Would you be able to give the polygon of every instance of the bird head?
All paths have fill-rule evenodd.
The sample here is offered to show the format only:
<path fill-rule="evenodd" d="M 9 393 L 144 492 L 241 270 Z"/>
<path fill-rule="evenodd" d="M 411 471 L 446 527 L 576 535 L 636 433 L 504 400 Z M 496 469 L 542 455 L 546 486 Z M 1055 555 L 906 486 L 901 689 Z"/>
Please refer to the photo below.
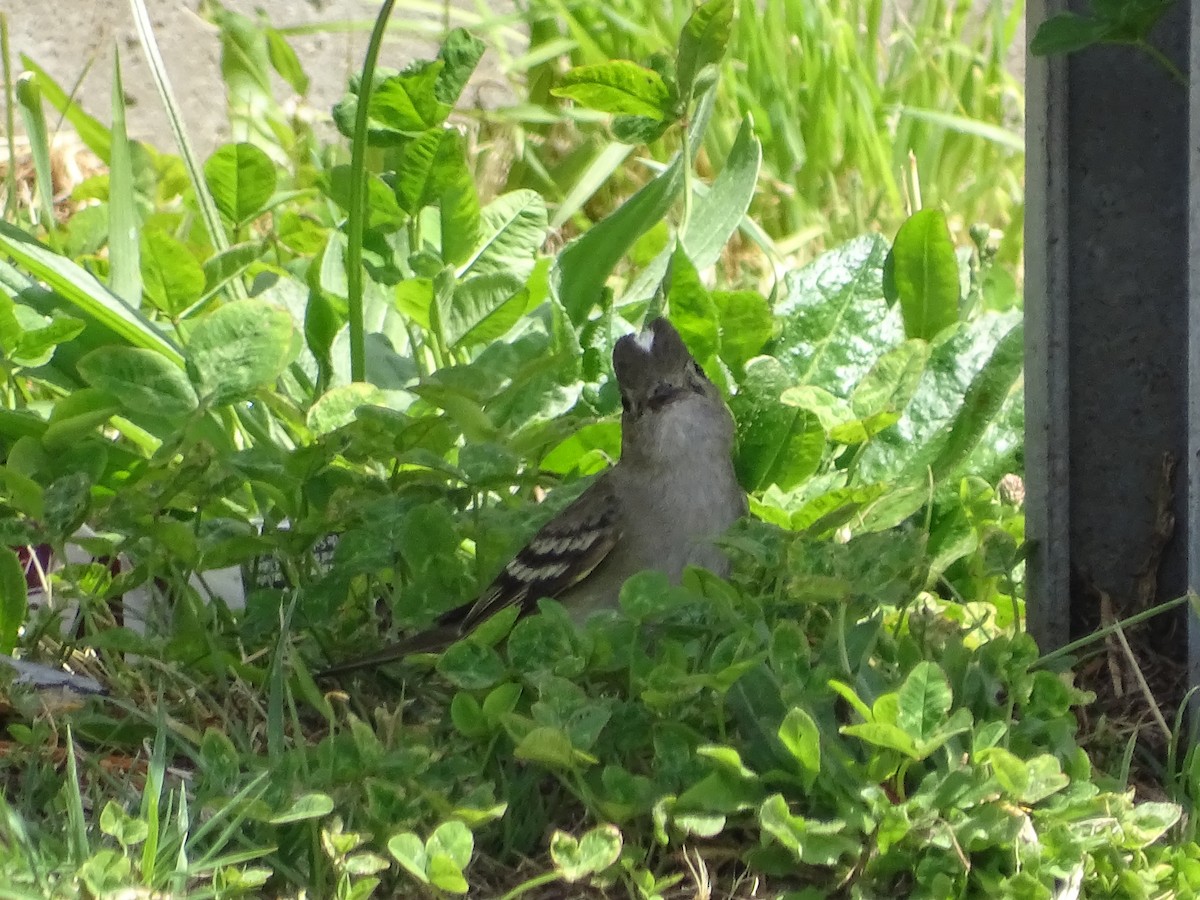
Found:
<path fill-rule="evenodd" d="M 692 441 L 703 445 L 709 437 L 732 445 L 732 420 L 718 390 L 691 354 L 674 326 L 664 318 L 657 318 L 639 334 L 622 336 L 613 349 L 613 363 L 622 403 L 622 455 L 680 455 Z"/>

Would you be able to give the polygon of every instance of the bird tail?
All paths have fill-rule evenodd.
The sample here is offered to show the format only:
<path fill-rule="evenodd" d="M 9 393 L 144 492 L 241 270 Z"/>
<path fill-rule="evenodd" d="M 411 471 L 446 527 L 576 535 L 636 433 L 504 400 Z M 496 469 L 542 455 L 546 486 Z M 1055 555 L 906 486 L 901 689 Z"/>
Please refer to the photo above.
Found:
<path fill-rule="evenodd" d="M 334 677 L 367 668 L 373 668 L 390 663 L 400 661 L 413 654 L 441 652 L 462 636 L 457 628 L 439 626 L 388 646 L 374 653 L 335 664 L 314 674 L 314 678 L 320 679 Z"/>

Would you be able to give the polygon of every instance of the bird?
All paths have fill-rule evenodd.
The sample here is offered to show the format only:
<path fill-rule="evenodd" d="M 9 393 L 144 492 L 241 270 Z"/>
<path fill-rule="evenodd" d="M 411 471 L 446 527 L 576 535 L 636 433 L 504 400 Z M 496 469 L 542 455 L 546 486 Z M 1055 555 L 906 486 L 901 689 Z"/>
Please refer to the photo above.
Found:
<path fill-rule="evenodd" d="M 538 530 L 476 598 L 441 615 L 429 629 L 369 655 L 338 663 L 318 673 L 317 677 L 331 677 L 400 660 L 415 653 L 440 652 L 504 608 L 516 605 L 520 617 L 535 611 L 540 598 L 556 598 L 579 625 L 597 610 L 616 608 L 619 591 L 629 576 L 644 570 L 659 570 L 677 583 L 688 565 L 700 566 L 722 577 L 729 573 L 729 559 L 714 541 L 747 512 L 747 500 L 734 469 L 735 422 L 719 391 L 689 351 L 678 331 L 666 318 L 657 318 L 639 333 L 623 335 L 614 345 L 612 361 L 622 405 L 621 452 L 618 462 L 599 476 L 582 494 Z"/>

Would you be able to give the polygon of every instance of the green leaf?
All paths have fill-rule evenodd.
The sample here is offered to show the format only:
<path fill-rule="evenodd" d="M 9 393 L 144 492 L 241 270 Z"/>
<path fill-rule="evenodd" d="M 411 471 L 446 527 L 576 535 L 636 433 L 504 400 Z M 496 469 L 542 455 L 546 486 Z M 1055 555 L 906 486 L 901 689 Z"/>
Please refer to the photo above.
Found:
<path fill-rule="evenodd" d="M 1094 18 L 1081 16 L 1075 13 L 1062 13 L 1052 17 L 1041 24 L 1030 44 L 1030 50 L 1034 55 L 1043 56 L 1075 52 L 1105 41 L 1110 27 L 1109 24 Z"/>
<path fill-rule="evenodd" d="M 295 799 L 287 810 L 273 816 L 269 820 L 271 824 L 285 824 L 321 818 L 329 814 L 334 808 L 333 799 L 326 794 L 317 792 L 304 793 Z"/>
<path fill-rule="evenodd" d="M 708 365 L 716 354 L 718 347 L 718 333 L 717 310 L 708 292 L 700 281 L 698 273 L 682 246 L 677 246 L 671 257 L 670 272 L 670 287 L 668 295 L 672 322 L 679 331 L 694 358 L 703 365 Z"/>
<path fill-rule="evenodd" d="M 483 275 L 503 272 L 524 279 L 528 278 L 534 267 L 537 255 L 546 238 L 548 215 L 544 199 L 535 191 L 524 189 L 502 195 L 494 200 L 481 212 L 480 240 L 461 270 L 475 275 Z"/>
<path fill-rule="evenodd" d="M 306 417 L 306 423 L 315 435 L 328 434 L 356 420 L 358 408 L 365 406 L 388 406 L 388 394 L 371 384 L 357 382 L 332 388 L 320 397 L 310 408 Z"/>
<path fill-rule="evenodd" d="M 221 405 L 248 396 L 260 387 L 274 382 L 294 358 L 298 343 L 296 331 L 291 315 L 285 309 L 255 300 L 244 300 L 226 304 L 200 318 L 189 337 L 187 349 L 202 397 L 214 404 Z"/>
<path fill-rule="evenodd" d="M 445 856 L 460 870 L 465 869 L 471 860 L 474 845 L 472 832 L 462 821 L 452 820 L 438 826 L 428 839 L 425 848 L 427 856 L 431 858 L 439 854 Z"/>
<path fill-rule="evenodd" d="M 913 214 L 900 228 L 888 258 L 887 266 L 893 280 L 908 337 L 931 340 L 943 330 L 959 320 L 960 284 L 957 259 L 944 214 L 938 209 L 926 209 Z"/>
<path fill-rule="evenodd" d="M 750 492 L 775 484 L 785 491 L 811 476 L 818 469 L 824 450 L 824 432 L 815 414 L 783 403 L 779 398 L 792 384 L 792 380 L 779 361 L 771 357 L 760 357 L 747 363 L 740 390 L 729 402 L 737 423 L 738 451 L 735 464 L 741 484 Z"/>
<path fill-rule="evenodd" d="M 860 724 L 840 727 L 840 732 L 881 748 L 894 750 L 913 759 L 919 758 L 920 754 L 912 737 L 898 726 L 880 722 L 868 722 Z"/>
<path fill-rule="evenodd" d="M 371 96 L 369 111 L 370 119 L 386 128 L 405 135 L 414 135 L 442 125 L 451 109 L 451 105 L 440 100 L 438 86 L 445 64 L 442 60 L 416 63 L 403 72 L 386 77 L 378 83 Z"/>
<path fill-rule="evenodd" d="M 950 688 L 945 675 L 936 663 L 927 660 L 919 663 L 909 674 L 897 692 L 898 708 L 896 724 L 919 743 L 931 740 L 940 727 L 945 721 L 951 707 L 952 699 Z"/>
<path fill-rule="evenodd" d="M 712 291 L 711 297 L 717 311 L 720 336 L 720 358 L 735 372 L 741 372 L 748 360 L 759 354 L 774 334 L 775 323 L 767 300 L 756 291 Z"/>
<path fill-rule="evenodd" d="M 678 153 L 671 164 L 651 182 L 642 188 L 614 212 L 607 216 L 570 244 L 560 253 L 554 271 L 556 294 L 573 323 L 580 324 L 601 300 L 607 279 L 618 262 L 639 237 L 662 219 L 678 196 L 683 184 L 682 158 Z"/>
<path fill-rule="evenodd" d="M 897 413 L 903 411 L 917 390 L 930 355 L 930 348 L 927 342 L 920 340 L 910 340 L 883 354 L 854 388 L 850 396 L 850 404 L 856 417 L 864 418 L 886 412 Z"/>
<path fill-rule="evenodd" d="M 735 8 L 732 0 L 709 0 L 696 8 L 681 31 L 676 61 L 676 70 L 680 94 L 689 99 L 696 76 L 704 66 L 719 62 L 724 55 L 730 38 L 730 31 Z"/>
<path fill-rule="evenodd" d="M 141 232 L 140 247 L 141 278 L 147 299 L 155 306 L 171 318 L 177 317 L 199 300 L 205 291 L 206 279 L 204 269 L 188 249 L 172 236 L 155 229 L 146 229 Z"/>
<path fill-rule="evenodd" d="M 501 272 L 470 278 L 454 285 L 453 291 L 445 301 L 438 297 L 438 320 L 443 338 L 449 347 L 466 347 L 490 342 L 505 335 L 527 310 L 528 292 L 520 278 Z"/>
<path fill-rule="evenodd" d="M 274 195 L 277 175 L 275 166 L 265 152 L 252 144 L 244 142 L 222 146 L 209 157 L 204 166 L 205 179 L 220 213 L 236 227 L 262 212 L 268 200 Z"/>
<path fill-rule="evenodd" d="M 0 546 L 0 653 L 11 654 L 16 644 L 20 629 L 24 625 L 28 610 L 28 588 L 24 572 L 19 559 L 13 550 L 5 546 Z"/>
<path fill-rule="evenodd" d="M 9 223 L 0 220 L 0 252 L 8 255 L 19 265 L 89 317 L 130 344 L 155 350 L 182 364 L 182 358 L 177 349 L 147 319 L 116 296 L 84 269 L 55 253 Z"/>
<path fill-rule="evenodd" d="M 447 34 L 437 56 L 444 64 L 436 83 L 435 90 L 437 97 L 442 103 L 452 107 L 457 101 L 486 50 L 486 44 L 462 28 L 454 28 Z"/>
<path fill-rule="evenodd" d="M 779 728 L 778 737 L 806 775 L 806 783 L 811 787 L 814 778 L 821 770 L 820 734 L 816 723 L 808 713 L 799 707 L 794 707 L 788 712 Z"/>
<path fill-rule="evenodd" d="M 535 763 L 552 768 L 576 769 L 581 757 L 586 758 L 586 755 L 577 753 L 572 746 L 569 736 L 562 729 L 549 726 L 539 726 L 534 728 L 519 741 L 513 752 L 516 759 Z"/>
<path fill-rule="evenodd" d="M 589 830 L 578 842 L 573 836 L 561 831 L 555 831 L 550 840 L 550 854 L 558 875 L 569 883 L 575 883 L 589 876 L 603 872 L 619 860 L 623 842 L 620 830 L 615 825 L 602 825 Z"/>
<path fill-rule="evenodd" d="M 276 29 L 268 26 L 263 28 L 270 62 L 272 67 L 296 93 L 303 96 L 309 91 L 309 79 L 304 70 L 295 51 L 287 41 L 283 34 Z"/>
<path fill-rule="evenodd" d="M 1023 324 L 1018 323 L 998 343 L 990 359 L 971 382 L 962 404 L 938 453 L 930 465 L 935 479 L 939 481 L 953 473 L 979 443 L 989 426 L 995 419 L 1022 371 L 1024 354 Z"/>
<path fill-rule="evenodd" d="M 112 137 L 110 171 L 108 244 L 110 265 L 109 284 L 115 294 L 135 307 L 141 303 L 142 289 L 139 266 L 138 220 L 134 187 L 134 175 L 131 146 L 126 129 L 125 101 L 118 50 L 114 49 L 112 96 Z"/>
<path fill-rule="evenodd" d="M 762 145 L 754 135 L 752 120 L 748 116 L 742 122 L 723 167 L 707 191 L 700 193 L 694 202 L 692 213 L 682 237 L 682 243 L 697 268 L 703 270 L 717 262 L 724 247 L 743 220 L 753 198 L 762 161 Z M 730 3 L 730 0 L 714 0 L 714 2 Z"/>
<path fill-rule="evenodd" d="M 859 381 L 878 359 L 878 348 L 895 346 L 905 339 L 899 315 L 891 312 L 882 295 L 883 264 L 888 247 L 880 235 L 867 235 L 821 255 L 809 265 L 787 274 L 782 298 L 774 310 L 782 328 L 771 352 L 795 377 L 796 383 L 818 386 L 841 396 L 847 385 Z"/>
<path fill-rule="evenodd" d="M 464 894 L 468 892 L 469 886 L 460 868 L 450 859 L 442 854 L 434 854 L 429 857 L 427 868 L 430 882 L 435 888 L 455 894 Z"/>
<path fill-rule="evenodd" d="M 552 95 L 571 99 L 586 107 L 607 113 L 640 116 L 658 121 L 663 120 L 670 112 L 670 89 L 658 72 L 627 60 L 616 60 L 605 63 L 575 67 L 563 75 L 558 86 L 551 90 Z"/>
<path fill-rule="evenodd" d="M 392 836 L 387 843 L 388 850 L 403 868 L 423 883 L 428 884 L 429 878 L 426 873 L 427 860 L 425 845 L 416 834 L 409 832 L 404 832 Z"/>
<path fill-rule="evenodd" d="M 184 371 L 160 354 L 139 348 L 110 346 L 97 349 L 81 359 L 78 364 L 79 373 L 89 385 L 103 390 L 117 398 L 126 409 L 133 412 L 173 418 L 184 416 L 196 408 L 198 402 L 196 394 Z"/>
<path fill-rule="evenodd" d="M 472 640 L 461 640 L 449 647 L 438 661 L 437 668 L 438 672 L 458 688 L 468 690 L 479 690 L 493 687 L 505 677 L 506 669 L 503 661 L 492 647 L 482 645 Z"/>

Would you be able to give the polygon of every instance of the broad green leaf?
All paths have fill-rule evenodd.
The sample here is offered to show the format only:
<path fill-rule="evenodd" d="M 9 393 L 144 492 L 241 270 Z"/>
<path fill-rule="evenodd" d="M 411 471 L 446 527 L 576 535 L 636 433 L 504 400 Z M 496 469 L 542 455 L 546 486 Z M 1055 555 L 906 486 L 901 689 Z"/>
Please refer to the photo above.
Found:
<path fill-rule="evenodd" d="M 429 878 L 426 873 L 427 859 L 425 851 L 425 845 L 416 834 L 409 832 L 404 832 L 392 836 L 387 843 L 388 850 L 403 868 L 423 883 L 429 884 Z"/>
<path fill-rule="evenodd" d="M 583 106 L 607 113 L 640 116 L 660 121 L 670 113 L 670 89 L 658 72 L 627 60 L 616 60 L 605 63 L 575 67 L 564 74 L 552 92 L 556 96 L 571 99 Z"/>
<path fill-rule="evenodd" d="M 716 263 L 727 242 L 743 220 L 753 198 L 762 159 L 762 145 L 754 135 L 752 122 L 748 116 L 742 123 L 722 169 L 709 188 L 695 199 L 691 216 L 682 237 L 682 242 L 697 269 L 703 270 Z M 731 0 L 713 0 L 731 7 Z"/>
<path fill-rule="evenodd" d="M 81 388 L 57 401 L 51 414 L 49 425 L 42 437 L 43 444 L 48 451 L 60 451 L 75 444 L 86 436 L 91 435 L 97 427 L 106 423 L 112 416 L 121 411 L 117 400 L 106 392 L 95 388 Z"/>
<path fill-rule="evenodd" d="M 1075 52 L 1105 41 L 1110 28 L 1108 23 L 1097 19 L 1068 12 L 1056 15 L 1040 24 L 1034 37 L 1030 44 L 1030 52 L 1038 56 L 1045 56 Z"/>
<path fill-rule="evenodd" d="M 481 228 L 481 214 L 474 179 L 467 163 L 465 141 L 457 131 L 452 130 L 450 139 L 442 142 L 434 162 L 434 178 L 438 191 L 436 202 L 441 214 L 441 258 L 446 264 L 459 265 L 468 259 L 478 240 Z"/>
<path fill-rule="evenodd" d="M 760 357 L 747 364 L 739 392 L 730 401 L 738 429 L 738 451 L 735 464 L 741 484 L 749 491 L 759 490 L 773 483 L 785 491 L 811 476 L 818 468 L 824 451 L 825 435 L 816 415 L 802 409 L 784 404 L 779 398 L 792 384 L 792 380 L 779 361 L 771 357 Z"/>
<path fill-rule="evenodd" d="M 808 501 L 790 519 L 790 527 L 794 530 L 807 532 L 815 536 L 820 536 L 862 515 L 865 510 L 892 491 L 895 487 L 887 482 L 841 487 L 828 491 Z"/>
<path fill-rule="evenodd" d="M 809 865 L 834 866 L 843 855 L 860 851 L 860 842 L 853 837 L 840 834 L 846 827 L 846 823 L 839 821 L 827 823 L 811 820 L 799 815 L 793 815 L 782 795 L 775 794 L 765 800 L 760 806 L 758 816 L 762 829 L 795 855 L 799 860 Z"/>
<path fill-rule="evenodd" d="M 1029 787 L 1029 773 L 1027 763 L 1003 747 L 991 747 L 979 754 L 979 761 L 990 765 L 993 773 L 1002 790 L 1014 801 L 1021 802 Z"/>
<path fill-rule="evenodd" d="M 0 653 L 11 654 L 16 644 L 20 628 L 24 625 L 28 610 L 28 590 L 23 568 L 15 552 L 7 546 L 0 546 Z"/>
<path fill-rule="evenodd" d="M 550 854 L 558 875 L 568 882 L 575 883 L 589 876 L 602 872 L 611 866 L 619 859 L 623 843 L 620 830 L 614 825 L 602 825 L 590 830 L 578 842 L 573 836 L 561 831 L 555 831 L 550 840 Z"/>
<path fill-rule="evenodd" d="M 1011 336 L 1012 329 L 1020 324 L 1020 314 L 1010 313 L 983 313 L 951 330 L 931 345 L 931 352 L 919 385 L 896 426 L 877 436 L 863 448 L 855 463 L 863 481 L 899 480 L 912 483 L 928 484 L 930 468 L 947 443 L 951 427 L 963 408 L 965 395 L 996 352 L 1002 340 L 1011 340 L 1017 346 L 1021 339 Z M 994 413 L 991 419 L 998 429 L 991 440 L 1000 445 L 1020 443 L 1020 432 L 1012 432 L 1010 419 L 998 420 Z M 1013 378 L 1019 377 L 1019 354 Z M 970 454 L 972 446 L 960 447 Z M 1001 410 L 1009 408 L 1002 403 Z"/>
<path fill-rule="evenodd" d="M 539 726 L 531 730 L 514 748 L 513 754 L 516 759 L 536 763 L 552 768 L 577 768 L 578 758 L 568 736 L 562 729 L 545 726 Z"/>
<path fill-rule="evenodd" d="M 183 417 L 196 408 L 198 402 L 195 391 L 182 368 L 156 352 L 138 348 L 111 346 L 97 349 L 81 359 L 78 365 L 79 373 L 89 385 L 103 390 L 119 400 L 128 411 L 170 418 Z"/>
<path fill-rule="evenodd" d="M 882 274 L 887 245 L 879 235 L 859 237 L 821 256 L 802 269 L 788 273 L 775 313 L 782 329 L 771 351 L 795 377 L 796 383 L 817 386 L 842 396 L 850 385 L 860 380 L 878 359 L 878 348 L 895 346 L 905 339 L 899 313 L 892 313 L 883 299 Z"/>
<path fill-rule="evenodd" d="M 474 847 L 473 834 L 465 824 L 456 820 L 451 820 L 438 826 L 427 840 L 425 848 L 427 856 L 431 858 L 438 854 L 446 856 L 460 870 L 465 869 L 470 862 Z"/>
<path fill-rule="evenodd" d="M 235 226 L 240 225 L 262 212 L 267 202 L 275 192 L 277 174 L 275 166 L 267 154 L 252 144 L 244 143 L 223 145 L 209 157 L 204 166 L 204 176 L 218 209 L 224 217 Z"/>
<path fill-rule="evenodd" d="M 322 395 L 310 408 L 306 417 L 306 423 L 315 435 L 327 434 L 355 420 L 357 411 L 362 406 L 387 406 L 387 394 L 373 385 L 359 382 L 334 387 Z"/>
<path fill-rule="evenodd" d="M 526 311 L 528 304 L 528 292 L 520 278 L 501 272 L 496 272 L 458 282 L 444 304 L 439 297 L 438 320 L 442 336 L 448 346 L 465 347 L 491 342 L 507 333 Z"/>
<path fill-rule="evenodd" d="M 863 418 L 886 412 L 899 413 L 905 408 L 917 390 L 930 354 L 929 344 L 921 340 L 910 340 L 880 356 L 870 370 L 855 386 L 850 396 L 850 404 L 856 416 Z"/>
<path fill-rule="evenodd" d="M 455 28 L 446 35 L 438 54 L 444 65 L 435 84 L 435 90 L 438 100 L 451 107 L 455 105 L 479 62 L 486 50 L 486 44 L 462 28 Z"/>
<path fill-rule="evenodd" d="M 188 340 L 189 361 L 196 373 L 196 382 L 202 397 L 208 402 L 219 405 L 246 397 L 259 388 L 274 382 L 294 358 L 296 346 L 296 332 L 291 315 L 285 309 L 255 300 L 244 300 L 226 304 L 199 318 Z"/>
<path fill-rule="evenodd" d="M 886 264 L 902 312 L 906 333 L 909 338 L 931 340 L 959 319 L 960 284 L 957 259 L 944 214 L 938 209 L 926 209 L 915 213 L 900 227 Z"/>
<path fill-rule="evenodd" d="M 491 688 L 506 676 L 506 668 L 503 661 L 495 649 L 472 640 L 464 640 L 456 643 L 447 649 L 438 661 L 437 668 L 438 672 L 456 687 L 466 690 L 479 690 Z"/>
<path fill-rule="evenodd" d="M 857 737 L 865 742 L 878 747 L 897 751 L 913 759 L 919 758 L 920 754 L 912 737 L 900 727 L 886 723 L 876 722 L 868 722 L 860 724 L 840 727 L 840 732 L 853 737 Z"/>
<path fill-rule="evenodd" d="M 402 134 L 414 135 L 442 125 L 452 107 L 438 97 L 438 86 L 445 64 L 442 60 L 415 63 L 403 72 L 385 77 L 376 86 L 371 96 L 369 111 L 370 119 L 386 128 Z"/>
<path fill-rule="evenodd" d="M 755 291 L 712 291 L 711 296 L 717 311 L 720 335 L 720 358 L 735 372 L 740 372 L 748 360 L 760 354 L 774 333 L 775 323 L 767 299 Z"/>
<path fill-rule="evenodd" d="M 963 462 L 978 443 L 998 413 L 1022 370 L 1024 349 L 1023 325 L 1017 324 L 998 344 L 991 358 L 971 383 L 964 398 L 963 404 L 952 424 L 947 438 L 931 465 L 935 480 L 940 480 L 949 475 Z"/>
<path fill-rule="evenodd" d="M 805 774 L 807 784 L 811 787 L 814 778 L 821 770 L 820 734 L 816 724 L 810 715 L 800 707 L 794 707 L 787 714 L 778 731 L 778 737 Z"/>
<path fill-rule="evenodd" d="M 450 714 L 451 720 L 457 730 L 468 738 L 477 739 L 487 736 L 491 731 L 488 720 L 484 715 L 479 703 L 471 694 L 459 691 L 453 698 L 450 705 Z"/>
<path fill-rule="evenodd" d="M 735 8 L 733 0 L 709 0 L 695 9 L 684 25 L 680 37 L 676 61 L 676 69 L 680 92 L 683 97 L 688 98 L 697 74 L 706 65 L 718 63 L 724 55 L 730 39 L 730 31 Z"/>
<path fill-rule="evenodd" d="M 945 675 L 936 663 L 926 660 L 919 663 L 909 674 L 896 693 L 898 702 L 897 724 L 919 743 L 930 740 L 946 720 L 952 701 L 951 691 Z"/>
<path fill-rule="evenodd" d="M 14 303 L 6 293 L 0 293 L 0 348 L 14 365 L 31 368 L 45 365 L 53 356 L 56 347 L 75 338 L 86 327 L 83 321 L 67 316 L 59 316 L 49 319 L 23 304 Z"/>
<path fill-rule="evenodd" d="M 430 856 L 428 861 L 427 868 L 430 883 L 439 890 L 455 894 L 464 894 L 468 892 L 469 886 L 460 868 L 449 858 L 443 854 L 438 853 Z"/>
<path fill-rule="evenodd" d="M 455 142 L 451 130 L 439 127 L 426 131 L 404 145 L 395 173 L 394 188 L 396 200 L 402 210 L 411 215 L 415 214 L 424 206 L 430 203 L 441 193 L 442 186 L 437 179 L 446 175 L 445 170 L 434 165 L 443 153 L 442 144 Z"/>
<path fill-rule="evenodd" d="M 547 211 L 544 199 L 532 190 L 522 189 L 505 194 L 492 201 L 481 213 L 480 240 L 459 274 L 469 271 L 471 275 L 483 275 L 502 272 L 524 279 L 532 272 L 538 252 L 545 241 L 547 230 Z"/>
<path fill-rule="evenodd" d="M 157 229 L 146 229 L 141 232 L 140 249 L 141 277 L 147 299 L 169 317 L 177 317 L 199 300 L 205 291 L 206 279 L 204 269 L 188 249 L 173 237 Z"/>
<path fill-rule="evenodd" d="M 146 318 L 126 304 L 85 270 L 55 253 L 7 222 L 0 221 L 0 251 L 81 311 L 130 344 L 155 350 L 180 363 L 182 359 L 178 351 Z"/>
<path fill-rule="evenodd" d="M 329 814 L 334 808 L 333 799 L 326 794 L 317 792 L 303 794 L 295 799 L 287 810 L 274 816 L 269 820 L 273 824 L 284 824 L 321 818 Z"/>
<path fill-rule="evenodd" d="M 701 282 L 696 269 L 681 246 L 677 246 L 672 256 L 670 270 L 670 286 L 668 296 L 671 319 L 693 356 L 701 365 L 708 366 L 717 352 L 719 340 L 717 310 L 707 290 Z"/>
<path fill-rule="evenodd" d="M 303 68 L 295 51 L 281 32 L 272 27 L 263 27 L 269 57 L 272 68 L 283 78 L 296 93 L 302 96 L 308 93 L 309 79 Z"/>

